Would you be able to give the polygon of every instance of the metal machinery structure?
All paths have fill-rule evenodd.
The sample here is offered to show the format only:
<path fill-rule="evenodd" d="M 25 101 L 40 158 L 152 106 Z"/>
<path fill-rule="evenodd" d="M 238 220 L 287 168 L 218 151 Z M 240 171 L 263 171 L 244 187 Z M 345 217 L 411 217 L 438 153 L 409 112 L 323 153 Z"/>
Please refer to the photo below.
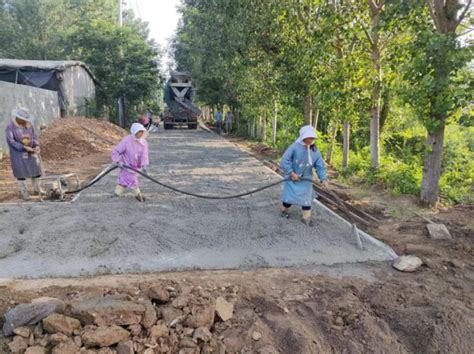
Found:
<path fill-rule="evenodd" d="M 163 115 L 164 129 L 171 129 L 176 126 L 186 126 L 190 129 L 196 129 L 198 125 L 198 118 L 202 111 L 192 103 L 193 94 L 193 84 L 190 76 L 187 73 L 170 70 L 170 77 L 166 84 L 164 99 L 166 104 Z"/>

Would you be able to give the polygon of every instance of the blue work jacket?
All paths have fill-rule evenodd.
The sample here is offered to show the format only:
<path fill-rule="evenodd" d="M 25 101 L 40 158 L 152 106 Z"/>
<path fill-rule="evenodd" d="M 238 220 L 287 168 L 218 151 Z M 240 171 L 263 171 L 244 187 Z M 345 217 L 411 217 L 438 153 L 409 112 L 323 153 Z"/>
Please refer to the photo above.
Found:
<path fill-rule="evenodd" d="M 289 179 L 291 172 L 295 172 L 303 179 L 307 179 L 312 180 L 314 167 L 321 182 L 325 180 L 327 176 L 324 162 L 320 152 L 314 145 L 310 149 L 298 142 L 295 142 L 286 150 L 281 160 L 280 166 L 284 172 L 285 179 Z M 282 199 L 282 201 L 288 204 L 303 206 L 310 206 L 313 199 L 313 190 L 311 181 L 302 180 L 297 182 L 289 181 L 285 181 Z"/>

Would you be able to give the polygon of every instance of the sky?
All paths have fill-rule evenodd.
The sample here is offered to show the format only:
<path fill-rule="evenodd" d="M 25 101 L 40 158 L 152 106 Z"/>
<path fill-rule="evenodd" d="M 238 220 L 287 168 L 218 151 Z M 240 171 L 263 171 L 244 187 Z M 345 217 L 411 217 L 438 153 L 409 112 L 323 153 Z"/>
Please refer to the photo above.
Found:
<path fill-rule="evenodd" d="M 168 44 L 168 39 L 173 35 L 180 17 L 176 7 L 180 4 L 180 0 L 123 0 L 126 4 L 126 8 L 132 9 L 137 17 L 139 17 L 144 21 L 149 23 L 150 33 L 150 37 L 154 39 L 165 50 Z M 163 60 L 162 67 L 166 68 L 170 58 L 166 56 Z"/>

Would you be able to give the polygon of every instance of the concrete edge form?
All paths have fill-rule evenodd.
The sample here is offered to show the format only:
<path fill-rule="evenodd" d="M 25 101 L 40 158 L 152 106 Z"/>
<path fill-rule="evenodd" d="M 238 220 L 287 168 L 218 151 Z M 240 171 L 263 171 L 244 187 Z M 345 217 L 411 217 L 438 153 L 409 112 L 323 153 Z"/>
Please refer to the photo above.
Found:
<path fill-rule="evenodd" d="M 359 235 L 366 241 L 384 250 L 389 256 L 392 260 L 398 258 L 398 256 L 394 250 L 391 247 L 370 235 L 363 231 L 358 228 Z M 320 206 L 333 215 L 341 221 L 349 226 L 353 225 L 348 221 L 323 204 L 316 199 L 312 201 L 319 206 Z"/>

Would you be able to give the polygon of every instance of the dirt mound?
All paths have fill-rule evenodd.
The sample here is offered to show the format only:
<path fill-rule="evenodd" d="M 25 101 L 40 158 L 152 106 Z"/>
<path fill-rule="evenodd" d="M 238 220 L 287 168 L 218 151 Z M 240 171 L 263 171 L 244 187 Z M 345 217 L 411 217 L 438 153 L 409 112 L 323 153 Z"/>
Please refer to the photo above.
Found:
<path fill-rule="evenodd" d="M 53 161 L 77 158 L 97 153 L 109 151 L 116 144 L 128 133 L 121 128 L 108 122 L 89 118 L 73 117 L 75 118 L 65 118 L 56 120 L 53 124 L 44 130 L 41 135 L 40 144 L 42 151 L 41 155 L 44 160 L 51 160 Z"/>
<path fill-rule="evenodd" d="M 125 130 L 108 122 L 96 119 L 77 117 L 58 119 L 42 132 L 40 138 L 41 156 L 45 175 L 52 175 L 72 173 L 77 174 L 82 183 L 96 176 L 110 160 L 111 150 L 127 133 Z M 12 173 L 9 157 L 5 157 L 0 162 L 0 201 L 18 201 L 18 187 Z M 36 202 L 39 198 L 32 197 Z"/>

